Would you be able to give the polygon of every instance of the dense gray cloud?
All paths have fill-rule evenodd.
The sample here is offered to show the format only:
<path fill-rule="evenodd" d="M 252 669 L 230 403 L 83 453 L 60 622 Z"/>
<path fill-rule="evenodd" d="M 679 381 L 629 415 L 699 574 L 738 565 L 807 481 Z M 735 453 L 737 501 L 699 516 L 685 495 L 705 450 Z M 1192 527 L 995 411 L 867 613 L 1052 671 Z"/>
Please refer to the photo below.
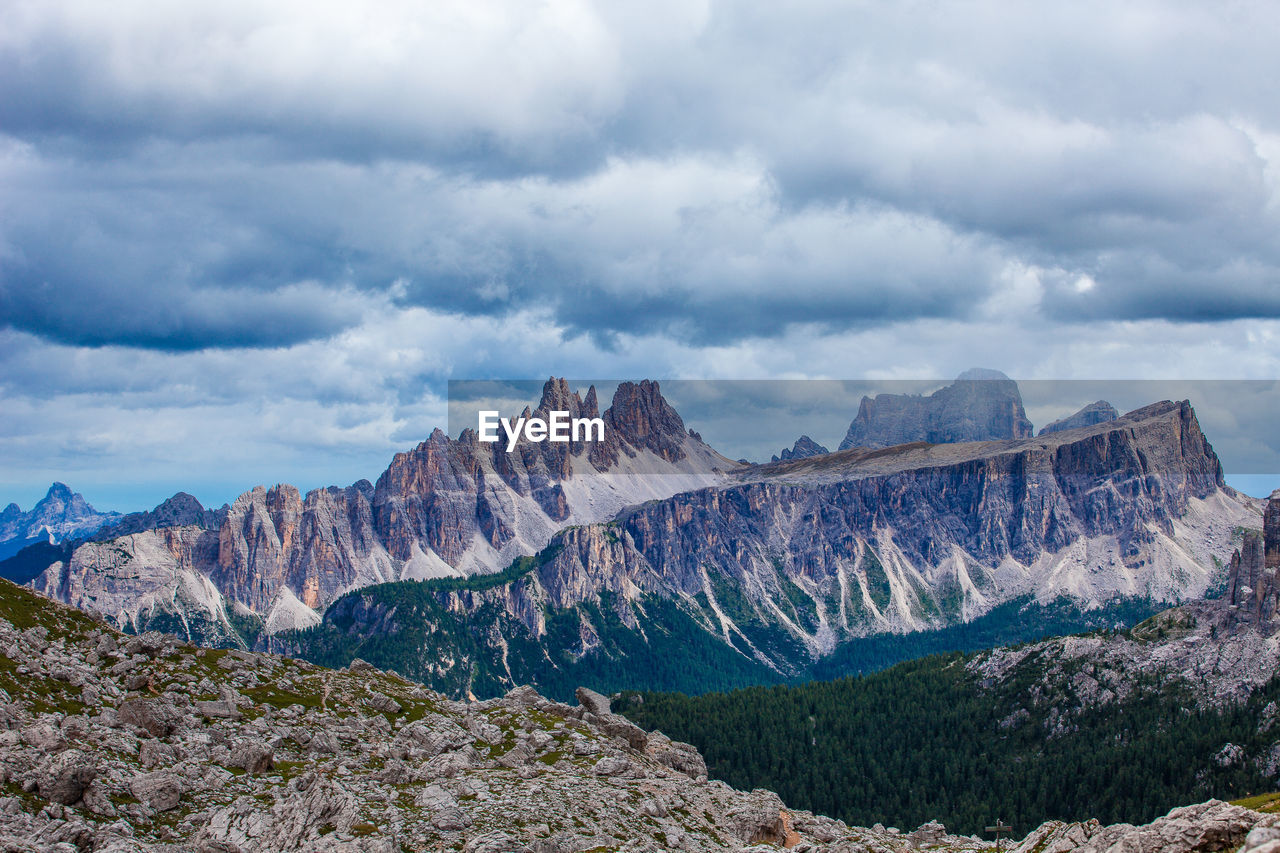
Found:
<path fill-rule="evenodd" d="M 973 2 L 923 10 L 907 5 L 654 3 L 260 4 L 101 4 L 65 0 L 12 3 L 0 47 L 0 74 L 18 94 L 0 101 L 5 197 L 0 233 L 0 314 L 7 325 L 64 342 L 178 349 L 283 345 L 326 337 L 357 322 L 353 292 L 389 293 L 401 304 L 487 316 L 545 307 L 568 329 L 598 336 L 656 331 L 696 344 L 783 333 L 789 324 L 823 322 L 834 328 L 914 317 L 964 317 L 1005 288 L 1011 264 L 1043 270 L 1046 287 L 1034 309 L 1065 322 L 1114 318 L 1216 319 L 1278 316 L 1277 141 L 1271 90 L 1278 63 L 1265 37 L 1280 21 L 1270 7 L 1079 4 L 1053 9 Z"/>

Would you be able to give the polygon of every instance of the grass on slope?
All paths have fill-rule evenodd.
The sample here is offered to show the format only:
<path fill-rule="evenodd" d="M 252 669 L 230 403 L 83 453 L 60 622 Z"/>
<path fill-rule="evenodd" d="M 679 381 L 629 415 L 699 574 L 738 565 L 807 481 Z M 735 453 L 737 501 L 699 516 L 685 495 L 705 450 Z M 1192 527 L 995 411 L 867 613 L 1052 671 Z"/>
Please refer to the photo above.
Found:
<path fill-rule="evenodd" d="M 1280 791 L 1268 793 L 1231 801 L 1233 805 L 1239 806 L 1263 813 L 1280 813 Z"/>

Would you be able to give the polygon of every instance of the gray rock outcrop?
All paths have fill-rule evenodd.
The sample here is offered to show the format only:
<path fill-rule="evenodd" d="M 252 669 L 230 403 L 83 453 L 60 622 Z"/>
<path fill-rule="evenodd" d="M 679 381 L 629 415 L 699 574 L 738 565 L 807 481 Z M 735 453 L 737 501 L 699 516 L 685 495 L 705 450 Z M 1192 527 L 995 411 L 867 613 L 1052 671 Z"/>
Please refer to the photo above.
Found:
<path fill-rule="evenodd" d="M 1085 406 L 1076 412 L 1066 417 L 1052 422 L 1041 429 L 1038 434 L 1042 436 L 1051 433 L 1095 425 L 1112 421 L 1119 417 L 1119 413 L 1111 404 L 1104 400 L 1099 400 Z"/>
<path fill-rule="evenodd" d="M 998 371 L 974 369 L 962 373 L 953 384 L 926 396 L 895 394 L 880 394 L 862 399 L 859 410 L 838 448 L 843 451 L 852 448 L 874 449 L 915 442 L 946 443 L 1026 438 L 1032 437 L 1032 424 L 1026 417 L 1020 393 L 1015 382 Z"/>

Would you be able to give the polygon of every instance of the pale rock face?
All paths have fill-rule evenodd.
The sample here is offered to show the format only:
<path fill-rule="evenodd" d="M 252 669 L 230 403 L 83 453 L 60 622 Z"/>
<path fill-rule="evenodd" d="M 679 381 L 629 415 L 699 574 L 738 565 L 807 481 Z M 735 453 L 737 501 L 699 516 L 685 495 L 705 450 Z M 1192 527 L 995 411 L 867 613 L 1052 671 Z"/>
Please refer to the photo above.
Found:
<path fill-rule="evenodd" d="M 740 467 L 686 432 L 678 414 L 662 399 L 657 383 L 620 384 L 611 407 L 604 412 L 605 441 L 561 444 L 523 442 L 510 454 L 502 445 L 479 442 L 473 430 L 464 430 L 456 442 L 438 431 L 412 452 L 398 454 L 378 482 L 373 499 L 376 526 L 391 555 L 402 562 L 415 559 L 417 549 L 466 574 L 499 570 L 517 557 L 537 552 L 562 526 L 605 521 L 625 506 L 727 481 L 729 472 Z M 563 380 L 549 380 L 538 408 L 524 414 L 543 417 L 551 410 L 569 411 L 572 416 L 596 417 L 594 388 L 585 402 L 570 392 Z"/>
<path fill-rule="evenodd" d="M 172 602 L 177 587 L 196 589 L 202 616 L 228 628 L 226 603 L 208 601 L 208 590 L 262 618 L 267 633 L 314 625 L 325 607 L 346 591 L 388 581 L 487 573 L 505 568 L 514 558 L 537 552 L 563 526 L 607 520 L 625 506 L 721 483 L 741 464 L 725 459 L 686 430 L 679 416 L 662 397 L 657 382 L 620 384 L 611 408 L 604 412 L 606 442 L 522 443 L 509 455 L 501 445 L 479 442 L 471 429 L 454 441 L 438 430 L 415 450 L 397 455 L 375 486 L 364 480 L 348 488 L 316 489 L 303 497 L 294 486 L 257 487 L 239 496 L 231 506 L 212 515 L 178 495 L 152 512 L 126 518 L 122 529 L 177 520 L 198 520 L 184 536 L 192 546 L 170 553 L 158 545 L 140 548 L 136 542 L 173 539 L 167 528 L 139 531 L 125 544 L 89 543 L 72 555 L 71 569 L 51 567 L 34 586 L 61 600 L 94 609 L 118 620 L 132 619 L 156 600 Z M 561 380 L 548 380 L 535 416 L 562 409 L 586 418 L 599 415 L 594 388 L 582 400 Z M 199 525 L 212 527 L 211 538 L 194 532 Z"/>
<path fill-rule="evenodd" d="M 552 612 L 607 600 L 624 625 L 644 633 L 649 596 L 675 603 L 693 622 L 743 655 L 786 675 L 801 670 L 845 641 L 872 633 L 917 631 L 977 618 L 999 604 L 1029 594 L 1046 603 L 1065 595 L 1088 610 L 1124 595 L 1172 603 L 1200 597 L 1222 572 L 1213 561 L 1229 555 L 1237 529 L 1258 527 L 1262 505 L 1223 487 L 1218 462 L 1186 403 L 1162 403 L 1142 409 L 1114 422 L 1023 440 L 837 453 L 740 471 L 729 485 L 692 491 L 628 508 L 609 523 L 574 527 L 556 534 L 539 565 L 516 581 L 480 591 L 439 592 L 435 599 L 450 613 L 467 615 L 478 636 L 494 638 L 490 651 L 503 661 L 513 619 L 540 641 Z M 334 617 L 370 636 L 392 629 L 390 605 L 371 595 L 348 600 Z M 583 621 L 574 642 L 574 654 L 585 653 L 600 643 L 593 625 Z M 786 642 L 755 643 L 762 625 Z M 451 660 L 438 666 L 468 668 L 466 660 Z"/>
<path fill-rule="evenodd" d="M 1242 853 L 1259 853 L 1263 848 L 1260 843 L 1250 843 L 1245 839 L 1269 839 L 1275 831 L 1273 815 L 1261 818 L 1257 813 L 1219 801 L 1214 800 L 1201 804 L 1174 809 L 1169 814 L 1143 826 L 1121 824 L 1105 827 L 1095 820 L 1079 823 L 1045 822 L 1012 849 L 1012 853 L 1189 853 L 1235 849 L 1243 841 Z"/>
<path fill-rule="evenodd" d="M 169 614 L 179 620 L 195 618 L 217 625 L 226 625 L 227 619 L 221 594 L 208 578 L 192 567 L 205 564 L 216 554 L 216 540 L 211 532 L 197 527 L 177 527 L 136 533 L 106 542 L 90 542 L 75 550 L 69 563 L 55 563 L 33 582 L 34 588 L 51 598 L 109 616 L 121 627 L 146 625 L 156 614 Z"/>
<path fill-rule="evenodd" d="M 1219 465 L 1185 402 L 1150 406 L 1111 424 L 1022 441 L 836 454 L 743 472 L 740 485 L 689 492 L 625 511 L 612 526 L 566 532 L 553 541 L 563 547 L 539 576 L 554 601 L 577 602 L 596 589 L 662 591 L 671 596 L 716 595 L 710 573 L 718 573 L 743 591 L 759 618 L 779 620 L 776 595 L 785 579 L 811 596 L 820 626 L 795 626 L 798 637 L 817 653 L 823 652 L 822 628 L 850 637 L 876 630 L 914 630 L 940 623 L 937 607 L 945 595 L 956 601 L 957 611 L 942 617 L 971 619 L 1001 602 L 1030 592 L 1044 601 L 1066 594 L 1092 607 L 1121 594 L 1172 602 L 1202 596 L 1214 572 L 1213 557 L 1229 553 L 1234 528 L 1258 525 L 1259 503 L 1223 489 Z M 733 633 L 732 614 L 719 614 L 727 635 Z"/>

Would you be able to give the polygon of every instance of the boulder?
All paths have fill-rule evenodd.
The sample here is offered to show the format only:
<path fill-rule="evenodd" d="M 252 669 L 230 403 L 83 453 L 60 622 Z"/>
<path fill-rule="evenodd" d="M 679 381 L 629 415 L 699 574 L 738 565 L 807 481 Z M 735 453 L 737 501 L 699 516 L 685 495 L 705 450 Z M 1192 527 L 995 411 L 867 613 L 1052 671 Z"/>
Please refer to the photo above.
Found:
<path fill-rule="evenodd" d="M 601 694 L 580 685 L 575 691 L 575 695 L 580 705 L 587 711 L 598 716 L 611 715 L 611 703 L 609 699 Z"/>
<path fill-rule="evenodd" d="M 88 755 L 77 749 L 70 749 L 51 757 L 42 766 L 37 776 L 36 787 L 41 796 L 53 802 L 65 805 L 73 805 L 81 800 L 87 787 L 97 778 L 99 772 L 96 763 Z"/>
<path fill-rule="evenodd" d="M 708 775 L 705 761 L 696 748 L 690 744 L 674 741 L 659 731 L 654 731 L 648 735 L 644 750 L 647 755 L 666 766 L 685 774 L 694 779 L 704 778 Z"/>
<path fill-rule="evenodd" d="M 197 700 L 194 704 L 194 708 L 197 714 L 207 718 L 213 718 L 237 720 L 241 718 L 242 714 L 234 702 L 222 699 L 217 700 Z"/>
<path fill-rule="evenodd" d="M 165 737 L 174 732 L 181 722 L 182 716 L 175 708 L 162 700 L 140 698 L 124 701 L 117 710 L 117 719 L 122 724 L 131 725 L 143 730 L 153 737 Z"/>
<path fill-rule="evenodd" d="M 370 708 L 376 711 L 396 715 L 400 714 L 403 710 L 401 704 L 394 699 L 386 695 L 376 691 L 371 691 L 366 703 Z"/>
<path fill-rule="evenodd" d="M 156 771 L 137 775 L 130 783 L 130 791 L 133 796 L 156 811 L 167 811 L 177 807 L 184 791 L 183 783 L 179 776 L 169 771 Z"/>
<path fill-rule="evenodd" d="M 504 831 L 494 831 L 473 838 L 467 842 L 463 849 L 463 853 L 532 853 L 532 849 Z"/>
<path fill-rule="evenodd" d="M 593 772 L 597 775 L 609 777 L 620 776 L 627 774 L 631 769 L 631 764 L 626 759 L 619 756 L 605 756 L 594 765 Z"/>
<path fill-rule="evenodd" d="M 240 740 L 231 750 L 230 762 L 232 766 L 241 768 L 251 775 L 258 775 L 274 767 L 273 750 L 264 744 L 253 740 Z"/>

